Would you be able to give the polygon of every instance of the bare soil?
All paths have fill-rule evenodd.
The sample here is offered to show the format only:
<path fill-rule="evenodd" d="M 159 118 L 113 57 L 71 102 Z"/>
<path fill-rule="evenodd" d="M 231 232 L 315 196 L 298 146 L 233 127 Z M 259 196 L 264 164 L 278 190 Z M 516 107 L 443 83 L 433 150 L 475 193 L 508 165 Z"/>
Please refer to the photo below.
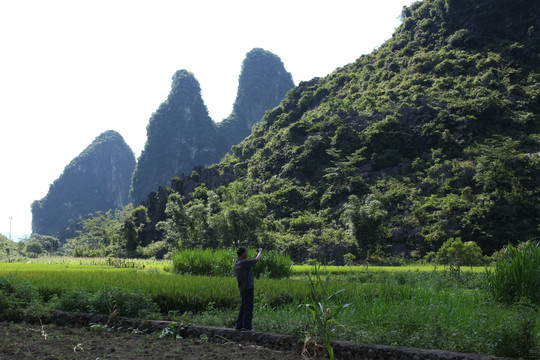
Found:
<path fill-rule="evenodd" d="M 108 331 L 108 329 L 76 328 L 47 325 L 43 326 L 23 323 L 16 323 L 0 322 L 0 360 L 11 359 L 90 359 L 94 360 L 103 359 L 219 359 L 257 359 L 278 360 L 301 359 L 300 355 L 284 352 L 273 351 L 260 346 L 227 342 L 221 344 L 205 341 L 205 339 L 176 339 L 172 337 L 159 338 L 157 334 L 128 333 L 119 331 Z"/>

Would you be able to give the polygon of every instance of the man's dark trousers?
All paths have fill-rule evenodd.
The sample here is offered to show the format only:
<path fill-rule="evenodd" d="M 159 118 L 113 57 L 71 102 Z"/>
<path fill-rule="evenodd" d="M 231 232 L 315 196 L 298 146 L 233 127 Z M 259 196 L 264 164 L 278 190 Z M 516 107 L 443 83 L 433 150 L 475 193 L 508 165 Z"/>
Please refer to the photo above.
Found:
<path fill-rule="evenodd" d="M 241 305 L 239 312 L 238 317 L 236 328 L 238 329 L 251 330 L 252 328 L 252 317 L 253 311 L 254 293 L 254 289 L 248 289 L 240 292 L 242 300 Z"/>

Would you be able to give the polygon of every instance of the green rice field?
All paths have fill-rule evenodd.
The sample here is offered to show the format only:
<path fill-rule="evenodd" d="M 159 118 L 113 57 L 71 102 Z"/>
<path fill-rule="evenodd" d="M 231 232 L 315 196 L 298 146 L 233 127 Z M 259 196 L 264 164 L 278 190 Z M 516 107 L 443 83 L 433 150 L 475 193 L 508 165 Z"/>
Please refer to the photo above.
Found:
<path fill-rule="evenodd" d="M 409 346 L 506 356 L 517 353 L 513 347 L 526 345 L 531 347 L 529 353 L 537 356 L 540 336 L 540 317 L 536 309 L 523 305 L 503 305 L 491 299 L 485 289 L 485 271 L 483 267 L 465 268 L 459 273 L 428 265 L 403 267 L 355 266 L 351 267 L 321 266 L 321 273 L 330 277 L 330 292 L 344 291 L 335 296 L 332 306 L 351 305 L 345 308 L 339 317 L 333 333 L 333 338 L 358 342 Z M 170 272 L 171 263 L 166 261 L 120 261 L 113 263 L 106 259 L 44 258 L 27 263 L 0 263 L 0 278 L 14 276 L 17 281 L 26 281 L 36 288 L 44 300 L 59 298 L 78 291 L 91 295 L 108 290 L 144 293 L 157 305 L 162 318 L 184 316 L 193 324 L 233 327 L 239 302 L 236 280 L 232 277 L 217 277 L 178 275 Z M 309 327 L 309 315 L 300 305 L 310 301 L 308 275 L 314 266 L 293 266 L 293 276 L 288 279 L 256 279 L 254 325 L 256 330 L 295 335 L 302 339 Z"/>

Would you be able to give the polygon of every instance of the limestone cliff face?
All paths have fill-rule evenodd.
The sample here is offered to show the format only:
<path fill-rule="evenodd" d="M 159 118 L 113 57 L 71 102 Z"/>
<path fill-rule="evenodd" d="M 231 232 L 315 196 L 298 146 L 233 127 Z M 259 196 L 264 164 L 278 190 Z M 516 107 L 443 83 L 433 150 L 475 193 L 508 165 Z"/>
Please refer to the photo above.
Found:
<path fill-rule="evenodd" d="M 287 92 L 294 87 L 292 76 L 286 70 L 280 58 L 271 52 L 256 48 L 247 53 L 242 65 L 237 94 L 232 114 L 219 125 L 219 130 L 227 149 L 240 142 L 250 134 L 253 125 L 261 121 L 266 111 L 271 110 L 281 102 Z"/>
<path fill-rule="evenodd" d="M 185 70 L 178 71 L 173 77 L 172 89 L 167 99 L 152 116 L 147 127 L 147 141 L 135 169 L 132 180 L 131 196 L 134 205 L 138 205 L 145 200 L 151 192 L 158 191 L 159 187 L 168 187 L 172 178 L 183 175 L 189 176 L 195 166 L 207 166 L 218 162 L 233 145 L 237 144 L 250 134 L 253 125 L 261 120 L 266 111 L 278 105 L 288 91 L 294 86 L 291 75 L 287 72 L 278 56 L 262 49 L 254 49 L 247 54 L 242 66 L 237 95 L 232 114 L 221 123 L 217 124 L 210 117 L 201 96 L 201 89 L 193 74 Z"/>
<path fill-rule="evenodd" d="M 265 113 L 279 104 L 294 85 L 291 74 L 287 72 L 279 57 L 268 51 L 258 48 L 247 53 L 242 65 L 237 95 L 232 114 L 222 122 L 217 124 L 210 119 L 200 97 L 200 89 L 192 75 L 184 71 L 177 73 L 175 82 L 182 80 L 183 84 L 173 83 L 173 89 L 169 98 L 152 117 L 148 126 L 148 137 L 145 150 L 140 158 L 133 178 L 132 193 L 133 202 L 136 206 L 142 202 L 148 209 L 151 223 L 146 226 L 142 236 L 142 243 L 147 244 L 159 236 L 154 226 L 165 217 L 164 211 L 169 191 L 166 187 L 187 196 L 197 186 L 203 184 L 212 189 L 234 180 L 238 175 L 232 168 L 218 172 L 203 166 L 216 163 L 235 145 L 239 143 L 250 134 L 254 125 L 262 120 Z M 187 106 L 192 109 L 189 118 L 185 115 Z M 152 151 L 154 155 L 152 162 L 147 158 Z M 168 163 L 160 158 L 169 158 Z M 168 124 L 169 128 L 157 124 Z M 172 107 L 169 103 L 177 104 Z M 175 90 L 182 87 L 182 91 Z"/>
<path fill-rule="evenodd" d="M 33 201 L 32 207 L 32 231 L 37 234 L 56 236 L 69 225 L 69 221 L 97 211 L 103 211 L 124 206 L 129 203 L 129 190 L 131 175 L 135 166 L 135 156 L 120 134 L 111 130 L 101 134 L 80 154 L 67 165 L 61 175 L 51 186 L 46 196 L 40 200 Z"/>
<path fill-rule="evenodd" d="M 147 127 L 147 141 L 136 166 L 132 180 L 131 196 L 134 204 L 138 205 L 145 199 L 149 193 L 169 184 L 172 177 L 182 174 L 189 175 L 195 165 L 209 165 L 218 161 L 222 152 L 217 134 L 216 125 L 210 117 L 201 96 L 200 86 L 193 74 L 185 70 L 180 70 L 174 74 L 171 91 L 167 99 L 152 116 Z"/>

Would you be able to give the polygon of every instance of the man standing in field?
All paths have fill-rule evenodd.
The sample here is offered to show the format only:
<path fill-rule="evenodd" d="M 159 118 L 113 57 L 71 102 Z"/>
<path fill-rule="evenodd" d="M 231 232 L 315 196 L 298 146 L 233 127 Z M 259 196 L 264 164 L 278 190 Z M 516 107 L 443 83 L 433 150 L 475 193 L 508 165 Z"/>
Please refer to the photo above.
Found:
<path fill-rule="evenodd" d="M 254 296 L 254 277 L 251 269 L 261 259 L 262 248 L 258 248 L 256 257 L 252 259 L 247 259 L 248 253 L 247 248 L 240 247 L 237 252 L 238 258 L 234 266 L 234 268 L 236 275 L 239 289 L 242 300 L 237 322 L 236 329 L 244 331 L 252 331 L 252 319 Z"/>

